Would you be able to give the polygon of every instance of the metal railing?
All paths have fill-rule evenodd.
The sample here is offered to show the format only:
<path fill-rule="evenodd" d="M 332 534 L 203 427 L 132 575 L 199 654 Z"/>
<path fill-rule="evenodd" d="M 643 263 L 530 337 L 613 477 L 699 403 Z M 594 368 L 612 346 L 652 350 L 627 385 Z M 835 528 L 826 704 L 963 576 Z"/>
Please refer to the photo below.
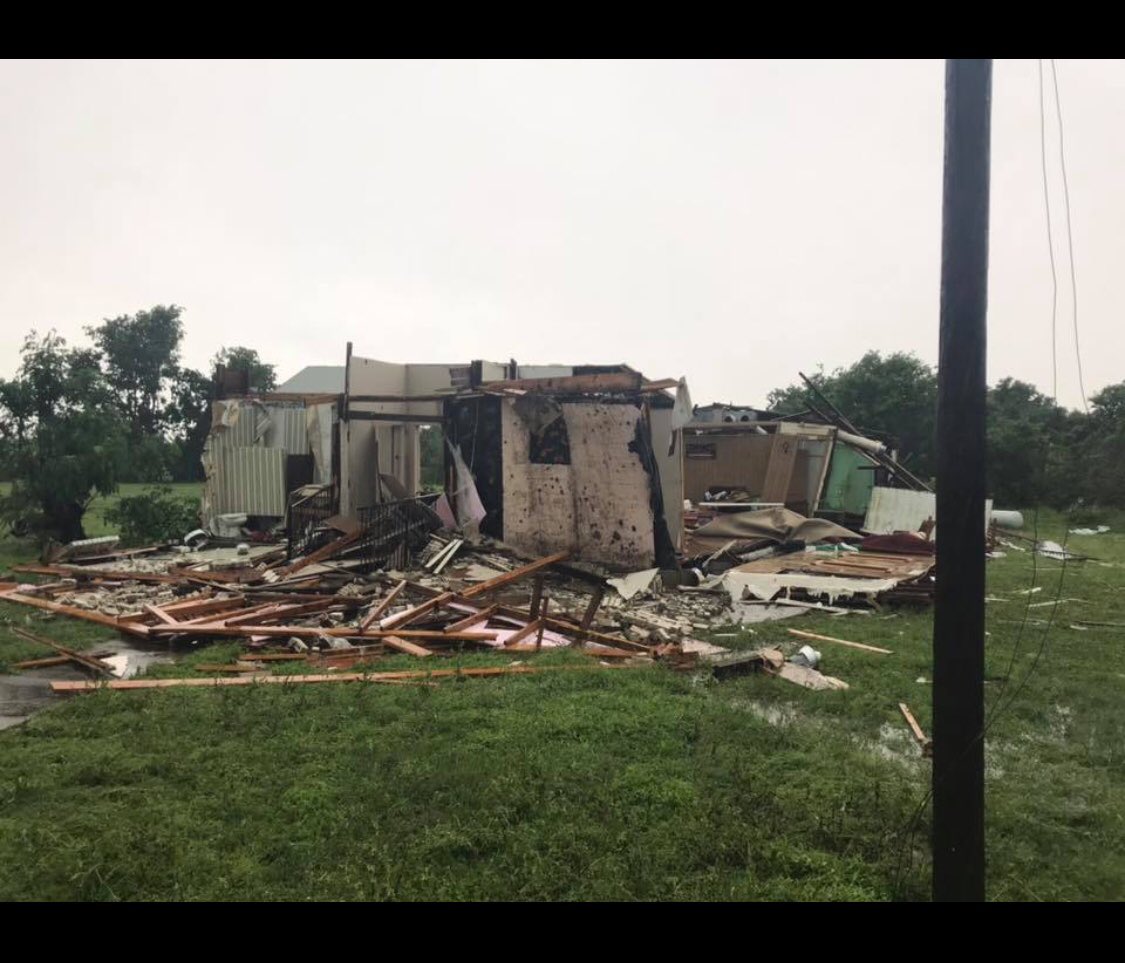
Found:
<path fill-rule="evenodd" d="M 413 556 L 427 544 L 430 534 L 442 527 L 441 519 L 431 507 L 439 496 L 431 494 L 419 497 L 384 503 L 359 510 L 359 520 L 364 533 L 359 543 L 359 553 L 364 562 L 364 569 L 385 568 L 407 568 Z"/>
<path fill-rule="evenodd" d="M 315 543 L 324 541 L 326 537 L 322 522 L 338 513 L 338 504 L 335 486 L 329 485 L 312 494 L 301 494 L 307 489 L 299 489 L 290 493 L 287 508 L 287 556 L 289 560 L 306 554 L 313 548 Z"/>

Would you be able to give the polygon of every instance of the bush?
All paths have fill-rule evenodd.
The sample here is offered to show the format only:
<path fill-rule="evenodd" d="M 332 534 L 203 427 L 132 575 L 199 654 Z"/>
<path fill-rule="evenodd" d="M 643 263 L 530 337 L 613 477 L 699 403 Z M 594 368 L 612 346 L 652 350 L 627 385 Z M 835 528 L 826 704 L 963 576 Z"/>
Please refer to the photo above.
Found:
<path fill-rule="evenodd" d="M 157 486 L 145 490 L 140 495 L 123 497 L 114 505 L 105 511 L 105 521 L 118 529 L 124 543 L 131 545 L 145 543 L 178 540 L 190 531 L 199 527 L 199 514 L 198 503 L 178 496 L 168 486 Z"/>

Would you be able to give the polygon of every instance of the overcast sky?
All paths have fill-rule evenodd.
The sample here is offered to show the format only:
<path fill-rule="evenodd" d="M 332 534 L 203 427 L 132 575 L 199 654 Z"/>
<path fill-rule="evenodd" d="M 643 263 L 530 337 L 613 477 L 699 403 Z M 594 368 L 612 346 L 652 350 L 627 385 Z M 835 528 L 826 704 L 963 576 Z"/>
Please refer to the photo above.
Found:
<path fill-rule="evenodd" d="M 909 351 L 936 363 L 940 236 L 943 70 L 941 61 L 753 61 L 741 62 L 4 62 L 0 67 L 0 315 L 4 328 L 0 375 L 13 372 L 24 333 L 53 327 L 78 342 L 84 325 L 163 302 L 185 307 L 184 361 L 201 368 L 221 345 L 255 346 L 284 379 L 306 364 L 342 363 L 347 339 L 365 356 L 395 361 L 458 362 L 479 358 L 537 363 L 628 363 L 654 378 L 687 375 L 695 402 L 762 403 L 768 389 L 797 380 L 797 371 L 849 364 L 869 348 Z M 996 62 L 994 77 L 989 378 L 1011 375 L 1050 391 L 1050 281 L 1041 177 L 1036 60 Z M 1087 393 L 1125 377 L 1121 304 L 1125 273 L 1125 63 L 1063 60 L 1058 63 L 1067 151 Z M 1060 402 L 1079 406 L 1068 276 L 1060 275 Z M 1049 111 L 1053 214 L 1060 268 L 1067 262 L 1054 118 Z"/>

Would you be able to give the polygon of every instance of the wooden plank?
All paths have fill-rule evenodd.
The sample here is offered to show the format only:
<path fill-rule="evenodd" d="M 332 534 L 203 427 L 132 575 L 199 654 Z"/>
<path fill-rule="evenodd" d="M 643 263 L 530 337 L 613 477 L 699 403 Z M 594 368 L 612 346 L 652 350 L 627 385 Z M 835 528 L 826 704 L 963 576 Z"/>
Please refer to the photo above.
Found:
<path fill-rule="evenodd" d="M 421 670 L 393 672 L 271 675 L 259 677 L 237 676 L 205 679 L 197 678 L 180 678 L 115 680 L 103 683 L 88 681 L 71 682 L 52 681 L 51 690 L 61 694 L 92 692 L 104 689 L 127 691 L 149 689 L 183 687 L 207 687 L 269 685 L 292 685 L 326 683 L 361 682 L 377 683 L 419 679 L 428 680 L 452 678 L 480 678 L 537 674 L 550 671 L 591 671 L 591 666 L 585 664 L 573 666 L 515 666 Z"/>
<path fill-rule="evenodd" d="M 257 667 L 251 664 L 238 662 L 234 663 L 213 663 L 197 664 L 194 669 L 199 672 L 216 673 L 248 673 L 261 671 Z"/>
<path fill-rule="evenodd" d="M 454 593 L 446 592 L 404 611 L 382 619 L 379 624 L 381 630 L 385 631 L 395 627 L 402 627 L 448 602 L 454 597 Z"/>
<path fill-rule="evenodd" d="M 529 611 L 531 619 L 538 619 L 540 616 L 540 608 L 544 587 L 544 576 L 540 573 L 534 579 L 531 597 L 529 605 Z"/>
<path fill-rule="evenodd" d="M 178 620 L 174 618 L 158 605 L 152 604 L 146 604 L 142 607 L 144 612 L 154 616 L 161 622 L 165 624 L 178 625 Z"/>
<path fill-rule="evenodd" d="M 908 706 L 900 701 L 899 706 L 900 710 L 911 729 L 915 738 L 920 744 L 924 744 L 928 740 Z"/>
<path fill-rule="evenodd" d="M 587 632 L 604 597 L 606 589 L 604 584 L 597 586 L 593 594 L 581 621 L 580 628 L 583 634 Z"/>
<path fill-rule="evenodd" d="M 892 650 L 818 634 L 790 628 L 786 630 L 789 634 L 801 638 L 833 643 L 861 650 L 882 654 L 893 654 Z"/>
<path fill-rule="evenodd" d="M 190 634 L 205 637 L 258 638 L 290 637 L 307 638 L 327 637 L 378 640 L 390 635 L 403 638 L 429 640 L 433 639 L 475 641 L 488 641 L 497 639 L 497 631 L 467 631 L 448 633 L 438 630 L 418 630 L 406 629 L 376 630 L 363 633 L 355 626 L 338 626 L 330 628 L 296 625 L 271 625 L 233 626 L 203 625 L 193 627 Z M 184 634 L 182 626 L 149 626 L 147 634 L 153 637 Z"/>
<path fill-rule="evenodd" d="M 278 570 L 278 573 L 287 578 L 304 568 L 322 560 L 330 558 L 358 540 L 362 537 L 362 532 L 354 532 L 351 534 L 347 534 L 325 545 L 289 566 Z"/>
<path fill-rule="evenodd" d="M 577 650 L 583 654 L 592 657 L 602 657 L 612 659 L 626 659 L 646 656 L 650 653 L 641 653 L 620 649 L 596 649 L 583 647 Z M 505 646 L 503 650 L 505 653 L 532 654 L 543 652 L 542 648 L 533 643 L 525 642 L 510 646 Z M 558 650 L 549 648 L 545 651 Z"/>
<path fill-rule="evenodd" d="M 451 547 L 448 552 L 444 555 L 440 561 L 433 569 L 434 574 L 440 574 L 446 565 L 457 555 L 464 543 L 464 539 L 458 539 L 453 542 Z"/>
<path fill-rule="evenodd" d="M 14 592 L 0 594 L 0 600 L 8 601 L 33 607 L 106 626 L 115 630 L 137 635 L 148 636 L 149 627 L 134 623 L 123 622 L 99 612 L 82 609 Z"/>
<path fill-rule="evenodd" d="M 49 639 L 37 635 L 19 627 L 13 627 L 9 630 L 23 639 L 37 643 L 53 649 L 69 659 L 106 676 L 113 676 L 111 668 L 98 660 L 86 656 Z"/>
<path fill-rule="evenodd" d="M 22 670 L 46 667 L 51 667 L 70 663 L 71 659 L 67 656 L 63 655 L 42 658 L 25 660 L 11 664 L 13 669 Z"/>
<path fill-rule="evenodd" d="M 405 653 L 420 657 L 425 657 L 434 656 L 434 652 L 422 646 L 404 639 L 392 635 L 388 636 L 384 636 L 382 641 L 385 646 L 392 648 Z"/>
<path fill-rule="evenodd" d="M 512 571 L 480 583 L 460 592 L 461 597 L 470 599 L 493 590 L 504 587 L 525 577 L 566 559 L 570 556 L 570 551 L 562 551 L 522 566 Z"/>
<path fill-rule="evenodd" d="M 275 606 L 272 610 L 265 610 L 254 613 L 241 613 L 234 617 L 221 620 L 217 624 L 222 624 L 226 626 L 234 626 L 248 624 L 262 624 L 266 622 L 275 622 L 280 619 L 288 619 L 292 617 L 325 612 L 338 607 L 346 607 L 348 599 L 336 599 L 332 600 L 318 600 L 310 602 L 290 605 Z"/>
<path fill-rule="evenodd" d="M 601 642 L 615 648 L 631 648 L 641 652 L 651 652 L 652 647 L 646 644 L 588 629 L 585 634 L 587 639 Z M 529 613 L 513 607 L 497 604 L 484 609 L 477 609 L 477 613 L 486 612 L 516 620 L 521 623 L 530 620 Z M 557 618 L 545 618 L 544 622 L 547 629 L 566 635 L 572 635 L 582 630 L 579 625 Z M 411 591 L 421 595 L 433 597 L 444 593 L 440 590 L 409 581 L 408 586 Z M 462 593 L 454 596 L 450 605 L 476 609 L 480 602 Z"/>
<path fill-rule="evenodd" d="M 407 585 L 407 580 L 403 579 L 363 618 L 359 624 L 360 630 L 365 632 L 390 606 Z"/>
<path fill-rule="evenodd" d="M 774 436 L 760 500 L 786 502 L 796 460 L 799 443 L 796 437 L 778 432 Z"/>
<path fill-rule="evenodd" d="M 516 645 L 521 641 L 529 636 L 539 632 L 543 624 L 541 620 L 535 620 L 528 623 L 514 632 L 504 643 L 504 647 L 506 648 Z"/>
<path fill-rule="evenodd" d="M 581 394 L 607 392 L 638 391 L 642 386 L 642 375 L 634 372 L 577 375 L 534 379 L 517 379 L 486 383 L 480 386 L 481 391 L 534 391 Z"/>
<path fill-rule="evenodd" d="M 482 610 L 473 613 L 460 620 L 450 624 L 443 629 L 443 633 L 453 633 L 460 632 L 480 624 L 487 623 L 488 621 L 496 611 L 497 605 L 492 605 Z"/>

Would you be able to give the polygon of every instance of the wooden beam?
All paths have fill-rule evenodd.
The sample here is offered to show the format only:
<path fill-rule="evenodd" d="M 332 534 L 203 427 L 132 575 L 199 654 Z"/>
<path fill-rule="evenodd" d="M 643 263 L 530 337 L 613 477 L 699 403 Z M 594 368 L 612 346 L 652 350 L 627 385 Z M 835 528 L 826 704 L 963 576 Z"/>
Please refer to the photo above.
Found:
<path fill-rule="evenodd" d="M 529 605 L 529 612 L 532 619 L 538 619 L 540 615 L 540 606 L 543 593 L 544 583 L 544 576 L 540 574 L 534 578 L 532 593 Z"/>
<path fill-rule="evenodd" d="M 679 383 L 679 379 L 661 379 L 661 380 L 649 382 L 644 382 L 640 390 L 645 393 L 678 388 Z"/>
<path fill-rule="evenodd" d="M 914 736 L 919 744 L 923 744 L 927 741 L 927 737 L 909 708 L 907 704 L 899 702 L 899 707 L 901 712 L 911 729 Z"/>
<path fill-rule="evenodd" d="M 891 650 L 818 634 L 789 628 L 788 634 L 801 638 L 833 643 L 861 650 L 882 654 L 893 654 Z"/>
<path fill-rule="evenodd" d="M 539 619 L 528 623 L 514 632 L 504 643 L 505 648 L 516 645 L 525 638 L 540 631 L 542 627 L 542 623 Z"/>
<path fill-rule="evenodd" d="M 642 387 L 642 377 L 638 372 L 590 374 L 545 378 L 518 379 L 484 383 L 479 390 L 489 392 L 512 390 L 531 391 L 566 394 L 582 394 L 608 392 L 637 391 Z"/>
<path fill-rule="evenodd" d="M 382 619 L 379 624 L 381 630 L 388 630 L 394 627 L 402 627 L 448 602 L 454 597 L 454 593 L 446 592 L 404 611 Z"/>
<path fill-rule="evenodd" d="M 37 635 L 19 627 L 13 627 L 9 630 L 14 634 L 26 640 L 34 642 L 53 649 L 70 660 L 76 662 L 101 674 L 109 676 L 113 675 L 111 668 L 98 660 L 86 656 L 49 639 Z"/>
<path fill-rule="evenodd" d="M 394 586 L 382 600 L 360 621 L 359 626 L 361 632 L 365 632 L 390 606 L 407 585 L 407 580 L 403 579 Z"/>
<path fill-rule="evenodd" d="M 428 680 L 452 678 L 482 678 L 504 676 L 537 674 L 550 671 L 591 671 L 588 665 L 560 666 L 514 666 L 424 670 L 394 672 L 313 674 L 287 674 L 258 677 L 236 676 L 205 679 L 197 678 L 148 678 L 110 681 L 105 683 L 55 681 L 51 683 L 52 690 L 61 694 L 92 692 L 102 689 L 125 690 L 125 691 L 176 687 L 249 686 L 265 684 L 284 685 L 354 682 L 366 682 L 377 683 L 419 679 Z"/>
<path fill-rule="evenodd" d="M 402 638 L 429 640 L 434 639 L 473 641 L 488 641 L 497 639 L 497 631 L 468 631 L 449 633 L 438 630 L 412 630 L 408 629 L 376 630 L 363 633 L 355 626 L 338 626 L 330 628 L 296 625 L 268 625 L 234 626 L 203 625 L 192 627 L 190 634 L 209 637 L 251 638 L 256 637 L 283 637 L 316 638 L 322 636 L 333 638 L 351 638 L 363 640 L 377 640 L 393 635 Z M 148 628 L 146 634 L 157 637 L 170 635 L 185 634 L 181 626 L 156 625 Z"/>
<path fill-rule="evenodd" d="M 178 625 L 178 620 L 174 618 L 158 605 L 152 604 L 146 604 L 142 607 L 144 612 L 154 616 L 161 622 L 165 624 Z"/>
<path fill-rule="evenodd" d="M 460 593 L 461 597 L 470 599 L 490 591 L 504 587 L 525 577 L 566 559 L 570 556 L 570 551 L 562 551 L 530 563 L 464 590 Z"/>
<path fill-rule="evenodd" d="M 605 585 L 601 584 L 595 590 L 583 616 L 580 627 L 583 634 L 583 638 L 592 623 L 597 611 L 600 606 L 605 594 Z"/>
<path fill-rule="evenodd" d="M 345 548 L 359 540 L 362 536 L 362 532 L 356 532 L 343 536 L 325 545 L 294 563 L 286 568 L 279 570 L 279 574 L 287 578 L 304 568 L 324 559 L 330 558 Z"/>
<path fill-rule="evenodd" d="M 434 656 L 434 652 L 420 645 L 392 635 L 382 637 L 383 644 L 386 646 L 408 654 L 420 657 L 425 657 Z"/>
<path fill-rule="evenodd" d="M 447 626 L 443 630 L 444 633 L 455 633 L 460 632 L 482 623 L 487 623 L 496 610 L 497 606 L 492 605 L 484 609 L 473 613 Z"/>
<path fill-rule="evenodd" d="M 149 626 L 121 621 L 98 612 L 79 608 L 14 592 L 0 594 L 0 600 L 18 603 L 91 622 L 131 634 L 147 636 L 149 632 Z"/>

